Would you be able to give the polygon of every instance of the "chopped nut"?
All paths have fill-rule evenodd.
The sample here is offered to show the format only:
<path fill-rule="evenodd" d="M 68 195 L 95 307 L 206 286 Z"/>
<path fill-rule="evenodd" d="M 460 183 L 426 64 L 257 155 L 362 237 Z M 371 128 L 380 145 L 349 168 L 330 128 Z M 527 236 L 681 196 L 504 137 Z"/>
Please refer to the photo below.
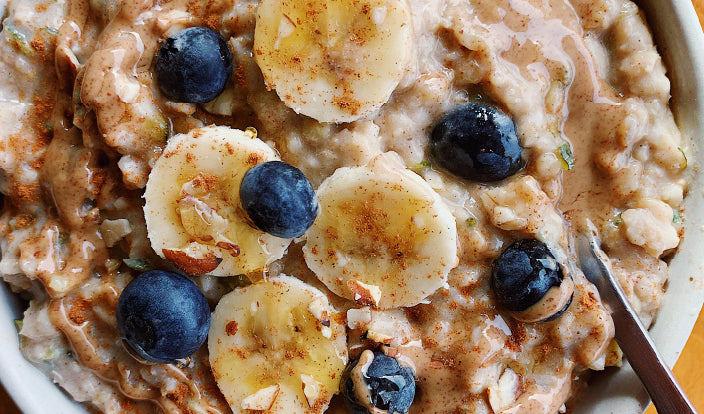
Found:
<path fill-rule="evenodd" d="M 251 395 L 243 399 L 240 407 L 245 410 L 266 410 L 270 409 L 279 394 L 280 386 L 277 384 L 262 389 Z"/>
<path fill-rule="evenodd" d="M 132 230 L 130 223 L 127 219 L 121 219 L 113 220 L 105 219 L 100 225 L 100 231 L 107 247 L 112 247 L 127 235 L 131 234 Z"/>
<path fill-rule="evenodd" d="M 398 325 L 397 321 L 389 314 L 383 313 L 374 314 L 374 316 L 371 323 L 368 325 L 367 338 L 378 343 L 390 344 L 394 338 L 396 334 L 402 331 Z"/>
<path fill-rule="evenodd" d="M 308 375 L 302 374 L 301 378 L 303 386 L 303 391 L 308 403 L 310 407 L 313 407 L 320 395 L 320 389 L 322 385 L 320 382 L 316 381 L 313 377 Z"/>
<path fill-rule="evenodd" d="M 319 298 L 310 303 L 308 307 L 308 311 L 319 321 L 327 320 L 328 318 L 327 313 L 326 304 L 323 300 Z"/>
<path fill-rule="evenodd" d="M 516 402 L 518 392 L 520 384 L 520 380 L 517 374 L 508 367 L 501 376 L 498 382 L 489 386 L 487 391 L 489 398 L 489 402 L 494 412 L 501 412 Z"/>
<path fill-rule="evenodd" d="M 355 329 L 366 330 L 366 325 L 370 323 L 372 319 L 371 313 L 371 309 L 368 307 L 357 309 L 349 309 L 347 312 L 347 324 L 350 329 Z"/>
<path fill-rule="evenodd" d="M 190 275 L 201 275 L 209 272 L 217 268 L 222 259 L 215 256 L 212 252 L 208 252 L 203 258 L 197 258 L 189 256 L 187 253 L 181 250 L 176 250 L 162 249 L 162 252 L 167 260 L 173 263 L 179 269 Z"/>
<path fill-rule="evenodd" d="M 355 301 L 360 304 L 368 306 L 377 307 L 382 294 L 381 290 L 378 286 L 370 285 L 354 280 L 349 280 L 347 284 L 353 295 Z"/>

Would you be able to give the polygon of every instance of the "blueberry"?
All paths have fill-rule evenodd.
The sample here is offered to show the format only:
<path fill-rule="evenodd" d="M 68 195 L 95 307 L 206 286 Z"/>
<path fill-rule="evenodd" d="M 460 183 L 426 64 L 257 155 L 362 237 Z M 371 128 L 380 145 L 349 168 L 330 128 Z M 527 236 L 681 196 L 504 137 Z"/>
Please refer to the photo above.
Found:
<path fill-rule="evenodd" d="M 319 204 L 311 184 L 300 170 L 282 161 L 269 161 L 255 166 L 245 173 L 240 188 L 240 203 L 250 219 L 257 228 L 265 232 L 281 238 L 294 238 L 302 235 L 311 227 L 320 209 Z"/>
<path fill-rule="evenodd" d="M 510 117 L 496 108 L 476 103 L 468 103 L 457 107 L 446 114 L 433 129 L 430 138 L 430 151 L 436 163 L 459 177 L 480 182 L 493 182 L 502 180 L 516 173 L 524 167 L 525 163 L 521 157 L 522 148 L 519 143 L 514 123 Z"/>
<path fill-rule="evenodd" d="M 350 361 L 343 374 L 340 386 L 347 405 L 354 414 L 368 414 L 374 409 L 391 414 L 403 414 L 408 412 L 415 396 L 415 380 L 412 370 L 407 367 L 401 367 L 396 359 L 387 356 L 380 352 L 373 352 L 366 349 L 361 355 L 359 359 Z"/>
<path fill-rule="evenodd" d="M 147 361 L 159 363 L 173 363 L 190 356 L 204 343 L 208 333 L 210 322 L 210 308 L 202 291 L 189 279 L 179 274 L 158 270 L 153 270 L 140 274 L 126 286 L 119 298 L 116 313 L 119 329 L 124 341 L 137 356 Z"/>
<path fill-rule="evenodd" d="M 210 29 L 202 27 L 192 27 L 180 31 L 165 41 L 158 52 L 155 64 L 155 73 L 157 82 L 161 91 L 168 99 L 179 102 L 202 103 L 213 101 L 224 89 L 232 72 L 233 62 L 233 56 L 224 38 L 218 33 Z"/>
<path fill-rule="evenodd" d="M 565 278 L 562 267 L 552 254 L 544 243 L 534 239 L 523 239 L 515 242 L 503 251 L 494 263 L 491 278 L 491 286 L 496 298 L 500 305 L 512 313 L 517 319 L 529 322 L 553 320 L 561 315 L 570 305 L 572 298 L 574 286 L 570 278 Z"/>

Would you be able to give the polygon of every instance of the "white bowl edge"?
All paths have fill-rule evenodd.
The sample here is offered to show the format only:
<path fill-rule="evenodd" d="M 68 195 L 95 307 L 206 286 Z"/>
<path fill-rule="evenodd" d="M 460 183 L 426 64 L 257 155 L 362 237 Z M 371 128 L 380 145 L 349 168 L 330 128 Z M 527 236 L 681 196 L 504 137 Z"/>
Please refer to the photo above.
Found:
<path fill-rule="evenodd" d="M 649 17 L 649 22 L 655 33 L 659 51 L 666 59 L 674 91 L 673 104 L 678 123 L 689 142 L 689 162 L 692 167 L 704 166 L 704 153 L 697 148 L 704 146 L 704 71 L 704 35 L 690 0 L 641 0 L 636 1 Z M 695 209 L 704 206 L 704 180 L 698 174 L 694 179 L 685 203 L 686 233 L 679 252 L 671 262 L 670 279 L 660 312 L 650 332 L 652 337 L 668 364 L 674 365 L 687 340 L 704 301 L 704 254 L 697 255 L 697 246 L 704 246 L 704 208 Z M 21 317 L 20 304 L 5 283 L 0 283 L 0 355 L 0 381 L 24 414 L 86 414 L 85 408 L 74 402 L 47 377 L 23 358 L 19 350 L 17 333 L 12 319 Z M 587 390 L 579 397 L 580 405 L 574 410 L 574 414 L 630 414 L 643 413 L 650 400 L 632 370 L 627 366 L 598 374 Z M 688 64 L 675 67 L 670 62 L 685 62 Z"/>
<path fill-rule="evenodd" d="M 0 380 L 8 393 L 21 411 L 26 414 L 86 414 L 85 408 L 79 404 L 74 402 L 42 372 L 28 362 L 22 355 L 19 349 L 18 334 L 13 320 L 21 317 L 21 303 L 5 283 L 0 283 L 0 316 L 0 346 Z"/>
<path fill-rule="evenodd" d="M 688 144 L 688 165 L 694 172 L 689 192 L 685 201 L 685 233 L 680 249 L 671 262 L 667 290 L 656 320 L 650 330 L 651 337 L 668 365 L 674 366 L 690 335 L 704 301 L 704 254 L 700 247 L 704 245 L 704 177 L 695 170 L 704 165 L 704 81 L 704 34 L 691 0 L 641 0 L 636 2 L 645 12 L 656 39 L 656 43 L 668 66 L 668 75 L 672 81 L 673 97 L 672 106 L 679 126 Z M 643 413 L 651 401 L 636 375 L 629 365 L 625 363 L 624 367 L 597 374 L 585 392 L 578 398 L 579 404 L 573 414 L 620 414 Z M 606 399 L 600 398 L 607 393 L 610 397 Z"/>

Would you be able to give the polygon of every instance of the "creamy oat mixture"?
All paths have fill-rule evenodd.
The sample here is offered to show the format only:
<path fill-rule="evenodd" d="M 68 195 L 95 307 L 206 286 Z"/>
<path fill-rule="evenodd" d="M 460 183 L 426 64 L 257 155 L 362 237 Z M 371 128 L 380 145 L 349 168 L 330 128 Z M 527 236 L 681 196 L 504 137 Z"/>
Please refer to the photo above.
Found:
<path fill-rule="evenodd" d="M 286 161 L 300 168 L 317 188 L 339 168 L 371 165 L 384 152 L 426 182 L 454 217 L 459 257 L 442 286 L 419 304 L 375 307 L 378 302 L 343 298 L 328 290 L 303 260 L 305 236 L 290 243 L 283 258 L 267 265 L 266 276 L 292 275 L 324 292 L 345 326 L 350 357 L 358 356 L 363 348 L 379 348 L 414 367 L 418 389 L 410 413 L 553 413 L 570 409 L 569 399 L 577 394 L 592 370 L 620 364 L 620 354 L 613 342 L 613 324 L 596 291 L 575 265 L 571 239 L 592 225 L 598 230 L 616 275 L 647 326 L 654 319 L 668 278 L 666 259 L 678 245 L 682 228 L 681 203 L 686 190 L 683 140 L 669 108 L 670 84 L 641 12 L 630 0 L 518 0 L 502 1 L 410 0 L 412 54 L 397 86 L 379 109 L 345 122 L 320 122 L 289 109 L 297 105 L 265 82 L 253 50 L 258 1 L 240 0 L 83 0 L 11 1 L 2 2 L 3 27 L 0 39 L 0 69 L 5 80 L 0 91 L 0 190 L 3 196 L 0 274 L 30 304 L 19 330 L 23 354 L 77 400 L 100 412 L 226 413 L 232 411 L 212 376 L 206 346 L 195 354 L 189 367 L 140 363 L 123 350 L 115 318 L 116 301 L 125 285 L 145 267 L 174 268 L 155 253 L 147 236 L 142 197 L 151 170 L 171 137 L 213 124 L 242 129 L 250 127 Z M 429 131 L 449 109 L 468 101 L 486 102 L 501 108 L 515 121 L 527 167 L 507 180 L 485 185 L 461 179 L 436 166 L 428 150 Z M 521 323 L 497 306 L 488 283 L 493 261 L 511 241 L 534 237 L 548 245 L 574 281 L 574 300 L 562 316 L 551 322 Z M 152 75 L 155 56 L 164 39 L 189 26 L 205 26 L 222 33 L 234 55 L 233 75 L 224 93 L 213 102 L 201 105 L 171 102 L 162 97 Z M 194 276 L 214 308 L 221 296 L 243 283 L 244 277 Z M 249 274 L 255 281 L 263 277 L 261 271 Z M 335 398 L 329 411 L 341 409 Z"/>

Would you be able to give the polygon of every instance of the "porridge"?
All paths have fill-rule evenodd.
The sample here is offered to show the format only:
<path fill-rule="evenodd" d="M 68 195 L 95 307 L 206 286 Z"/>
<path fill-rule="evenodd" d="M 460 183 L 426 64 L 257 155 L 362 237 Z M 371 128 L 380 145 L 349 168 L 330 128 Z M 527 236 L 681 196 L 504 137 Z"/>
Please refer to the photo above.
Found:
<path fill-rule="evenodd" d="M 670 82 L 642 14 L 632 1 L 278 0 L 122 0 L 4 1 L 0 65 L 6 80 L 1 90 L 4 128 L 0 135 L 0 188 L 4 203 L 0 220 L 0 276 L 29 305 L 18 327 L 22 354 L 87 409 L 100 412 L 275 413 L 369 412 L 374 413 L 568 413 L 592 373 L 623 362 L 609 314 L 575 262 L 573 237 L 592 228 L 598 232 L 613 270 L 646 326 L 654 321 L 668 278 L 667 260 L 679 245 L 683 226 L 682 201 L 687 190 L 686 147 L 669 108 Z"/>

